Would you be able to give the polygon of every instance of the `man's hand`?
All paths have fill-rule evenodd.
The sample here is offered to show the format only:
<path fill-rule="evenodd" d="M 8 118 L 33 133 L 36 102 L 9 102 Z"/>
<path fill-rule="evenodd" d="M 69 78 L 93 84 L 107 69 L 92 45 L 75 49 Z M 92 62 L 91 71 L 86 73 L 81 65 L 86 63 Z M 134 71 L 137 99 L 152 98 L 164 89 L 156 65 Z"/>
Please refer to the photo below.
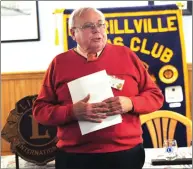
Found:
<path fill-rule="evenodd" d="M 109 111 L 108 106 L 105 102 L 95 103 L 87 103 L 90 97 L 90 95 L 88 95 L 82 100 L 81 100 L 73 105 L 73 111 L 74 115 L 77 120 L 86 121 L 98 122 L 98 123 L 102 122 L 102 119 L 105 119 L 107 117 L 105 113 Z"/>
<path fill-rule="evenodd" d="M 103 102 L 108 104 L 108 108 L 111 110 L 105 114 L 108 116 L 113 115 L 126 113 L 132 110 L 133 106 L 132 102 L 131 101 L 128 97 L 122 96 L 118 96 L 116 97 L 112 97 L 105 100 Z"/>

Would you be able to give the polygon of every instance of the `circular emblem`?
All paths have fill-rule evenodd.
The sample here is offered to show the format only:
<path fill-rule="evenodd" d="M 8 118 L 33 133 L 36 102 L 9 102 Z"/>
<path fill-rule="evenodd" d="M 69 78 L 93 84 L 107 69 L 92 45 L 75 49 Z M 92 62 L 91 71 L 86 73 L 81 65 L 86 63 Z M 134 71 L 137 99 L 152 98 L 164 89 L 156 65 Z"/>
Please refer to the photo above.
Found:
<path fill-rule="evenodd" d="M 56 129 L 55 127 L 45 126 L 42 125 L 37 123 L 33 118 L 32 113 L 32 108 L 28 108 L 21 117 L 19 121 L 18 129 L 22 140 L 23 141 L 27 144 L 32 146 L 35 147 L 41 147 L 46 146 L 52 143 L 56 137 Z M 26 127 L 26 126 L 28 126 L 27 130 Z M 29 125 L 30 124 L 32 125 Z"/>
<path fill-rule="evenodd" d="M 56 135 L 57 129 L 56 127 L 50 126 L 45 126 L 38 123 L 37 122 L 33 117 L 32 112 L 32 106 L 34 101 L 37 97 L 37 95 L 33 95 L 35 96 L 29 96 L 25 97 L 17 102 L 16 104 L 16 108 L 10 112 L 7 122 L 4 127 L 1 134 L 2 138 L 11 143 L 11 152 L 16 153 L 21 157 L 27 161 L 30 162 L 34 163 L 38 165 L 44 165 L 48 162 L 54 160 L 55 156 L 55 153 L 57 149 L 56 145 L 57 139 Z"/>
<path fill-rule="evenodd" d="M 170 84 L 176 81 L 178 77 L 179 76 L 178 71 L 174 66 L 170 65 L 166 65 L 162 67 L 159 72 L 159 77 L 162 82 L 168 84 Z"/>
<path fill-rule="evenodd" d="M 172 151 L 172 147 L 167 147 L 166 152 L 171 153 Z"/>

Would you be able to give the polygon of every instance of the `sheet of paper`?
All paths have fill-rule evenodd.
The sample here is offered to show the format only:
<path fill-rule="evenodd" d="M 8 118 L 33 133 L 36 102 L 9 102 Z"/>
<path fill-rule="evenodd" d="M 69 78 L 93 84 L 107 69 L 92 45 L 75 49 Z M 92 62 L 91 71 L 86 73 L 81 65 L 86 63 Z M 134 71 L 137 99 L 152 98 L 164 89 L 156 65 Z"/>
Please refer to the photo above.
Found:
<path fill-rule="evenodd" d="M 103 70 L 98 72 L 79 78 L 68 83 L 68 87 L 70 92 L 73 103 L 75 103 L 81 100 L 87 96 L 89 94 L 90 94 L 90 98 L 88 102 L 91 103 L 95 103 L 103 101 L 103 100 L 114 96 L 111 87 L 108 76 L 106 72 L 106 70 Z M 102 123 L 97 123 L 86 121 L 79 121 L 79 124 L 82 135 L 101 129 L 117 124 L 122 122 L 122 118 L 121 115 L 113 115 L 115 116 L 110 116 L 105 119 L 104 119 Z"/>

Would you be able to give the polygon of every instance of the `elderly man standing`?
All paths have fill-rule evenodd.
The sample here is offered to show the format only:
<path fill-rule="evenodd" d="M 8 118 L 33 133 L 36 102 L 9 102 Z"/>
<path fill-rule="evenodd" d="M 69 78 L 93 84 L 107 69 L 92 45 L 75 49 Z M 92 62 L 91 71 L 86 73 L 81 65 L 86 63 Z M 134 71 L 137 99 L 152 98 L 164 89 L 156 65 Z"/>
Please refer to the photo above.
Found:
<path fill-rule="evenodd" d="M 44 125 L 53 125 L 57 126 L 57 136 L 59 140 L 57 144 L 58 149 L 55 160 L 56 169 L 141 169 L 144 163 L 145 155 L 143 145 L 142 132 L 139 115 L 149 113 L 160 109 L 164 100 L 161 91 L 152 80 L 139 58 L 128 47 L 112 45 L 107 43 L 107 36 L 105 28 L 105 17 L 99 10 L 92 8 L 81 8 L 73 11 L 69 20 L 69 26 L 72 37 L 77 43 L 76 47 L 66 52 L 60 54 L 54 58 L 46 72 L 42 87 L 39 93 L 38 97 L 33 106 L 33 114 L 35 119 L 40 123 Z M 84 98 L 73 105 L 67 83 L 78 78 L 97 72 L 105 69 L 109 76 L 116 76 L 117 79 L 124 79 L 124 83 L 121 90 L 112 87 L 114 96 L 98 103 L 88 103 L 90 96 L 89 94 Z M 90 121 L 94 123 L 101 123 L 105 118 L 119 113 L 122 117 L 122 122 L 118 124 L 83 135 L 82 135 L 77 121 Z"/>

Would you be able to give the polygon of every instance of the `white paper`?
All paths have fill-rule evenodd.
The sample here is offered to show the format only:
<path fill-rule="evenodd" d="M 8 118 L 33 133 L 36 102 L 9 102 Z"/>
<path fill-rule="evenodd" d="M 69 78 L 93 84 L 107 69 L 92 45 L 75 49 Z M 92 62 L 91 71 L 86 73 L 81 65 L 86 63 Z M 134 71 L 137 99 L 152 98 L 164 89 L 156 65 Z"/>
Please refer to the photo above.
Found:
<path fill-rule="evenodd" d="M 170 103 L 169 106 L 170 108 L 174 108 L 181 107 L 181 103 Z"/>
<path fill-rule="evenodd" d="M 103 70 L 98 72 L 82 77 L 68 83 L 68 87 L 70 92 L 73 103 L 75 103 L 81 100 L 87 96 L 89 94 L 90 94 L 90 98 L 88 102 L 91 103 L 95 103 L 100 102 L 110 97 L 114 97 L 111 87 L 108 76 L 106 72 L 106 70 Z M 99 123 L 92 122 L 86 121 L 78 121 L 82 135 L 101 129 L 117 124 L 122 122 L 122 120 L 121 115 L 113 115 L 115 116 L 110 116 L 105 119 L 103 119 L 103 122 Z"/>
<path fill-rule="evenodd" d="M 171 103 L 182 102 L 183 100 L 183 91 L 181 86 L 168 86 L 170 87 L 166 87 L 165 90 L 165 95 L 166 101 L 167 103 Z"/>

